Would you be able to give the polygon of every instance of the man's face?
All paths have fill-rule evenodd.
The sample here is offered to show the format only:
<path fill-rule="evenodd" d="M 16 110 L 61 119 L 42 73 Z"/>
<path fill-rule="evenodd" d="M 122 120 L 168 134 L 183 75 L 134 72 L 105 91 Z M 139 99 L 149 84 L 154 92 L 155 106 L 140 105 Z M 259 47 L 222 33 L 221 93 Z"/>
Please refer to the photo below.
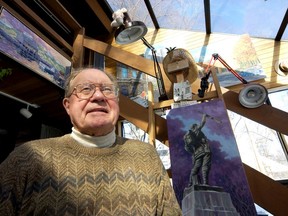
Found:
<path fill-rule="evenodd" d="M 119 116 L 119 111 L 118 98 L 107 99 L 99 89 L 100 88 L 96 87 L 96 91 L 90 98 L 86 99 L 79 99 L 74 93 L 68 98 L 64 98 L 63 104 L 68 114 L 75 129 L 76 129 L 82 133 L 94 136 L 102 136 L 107 134 L 113 130 L 115 126 Z M 112 82 L 106 74 L 96 69 L 86 69 L 78 74 L 71 82 L 71 91 L 76 85 L 86 83 L 98 83 L 96 84 L 108 83 L 113 84 Z"/>

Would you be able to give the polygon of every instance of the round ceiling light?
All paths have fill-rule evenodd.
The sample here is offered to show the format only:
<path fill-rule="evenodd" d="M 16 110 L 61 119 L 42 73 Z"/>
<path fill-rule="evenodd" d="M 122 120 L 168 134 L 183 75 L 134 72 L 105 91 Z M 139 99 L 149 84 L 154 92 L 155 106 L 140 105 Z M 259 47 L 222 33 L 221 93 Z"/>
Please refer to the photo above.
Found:
<path fill-rule="evenodd" d="M 128 23 L 130 24 L 128 25 L 123 25 L 118 28 L 115 33 L 115 37 L 116 43 L 121 44 L 128 44 L 136 41 L 142 38 L 147 32 L 147 28 L 145 24 L 143 22 L 139 21 L 132 21 Z"/>
<path fill-rule="evenodd" d="M 263 86 L 259 84 L 247 84 L 239 93 L 239 101 L 244 107 L 251 108 L 256 108 L 264 104 L 264 103 L 267 99 L 268 95 L 267 89 Z"/>

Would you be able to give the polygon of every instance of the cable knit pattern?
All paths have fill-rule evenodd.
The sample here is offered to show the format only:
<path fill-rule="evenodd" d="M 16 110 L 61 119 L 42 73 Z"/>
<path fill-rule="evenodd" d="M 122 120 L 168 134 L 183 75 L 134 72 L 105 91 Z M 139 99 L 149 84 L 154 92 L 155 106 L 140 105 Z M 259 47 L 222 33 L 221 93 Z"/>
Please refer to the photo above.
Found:
<path fill-rule="evenodd" d="M 0 166 L 0 192 L 1 196 L 0 209 L 0 215 L 62 215 L 111 215 L 115 216 L 126 215 L 181 215 L 181 211 L 176 199 L 167 174 L 153 146 L 136 140 L 127 140 L 123 138 L 117 137 L 116 144 L 109 148 L 88 148 L 79 144 L 68 135 L 61 137 L 38 140 L 29 142 L 18 147 Z"/>

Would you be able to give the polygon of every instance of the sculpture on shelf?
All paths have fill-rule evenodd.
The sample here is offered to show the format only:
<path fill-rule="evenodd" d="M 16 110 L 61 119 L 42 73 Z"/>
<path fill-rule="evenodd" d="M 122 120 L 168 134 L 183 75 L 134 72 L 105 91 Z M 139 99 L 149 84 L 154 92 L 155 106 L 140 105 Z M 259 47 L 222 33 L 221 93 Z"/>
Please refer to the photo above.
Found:
<path fill-rule="evenodd" d="M 164 71 L 171 82 L 174 83 L 180 82 L 186 80 L 187 80 L 192 84 L 197 79 L 198 75 L 198 70 L 199 70 L 195 61 L 191 54 L 190 55 L 189 51 L 181 48 L 174 48 L 176 47 L 167 49 L 167 54 L 164 58 L 162 64 L 163 62 L 163 67 Z M 179 74 L 184 77 L 178 77 Z"/>

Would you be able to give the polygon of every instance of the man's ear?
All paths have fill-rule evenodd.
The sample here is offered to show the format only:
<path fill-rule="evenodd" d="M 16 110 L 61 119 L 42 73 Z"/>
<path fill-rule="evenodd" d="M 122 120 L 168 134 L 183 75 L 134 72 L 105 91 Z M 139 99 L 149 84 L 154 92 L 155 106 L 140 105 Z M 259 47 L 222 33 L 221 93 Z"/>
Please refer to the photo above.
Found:
<path fill-rule="evenodd" d="M 64 98 L 62 102 L 63 105 L 65 109 L 69 116 L 69 113 L 70 103 L 68 98 Z"/>

